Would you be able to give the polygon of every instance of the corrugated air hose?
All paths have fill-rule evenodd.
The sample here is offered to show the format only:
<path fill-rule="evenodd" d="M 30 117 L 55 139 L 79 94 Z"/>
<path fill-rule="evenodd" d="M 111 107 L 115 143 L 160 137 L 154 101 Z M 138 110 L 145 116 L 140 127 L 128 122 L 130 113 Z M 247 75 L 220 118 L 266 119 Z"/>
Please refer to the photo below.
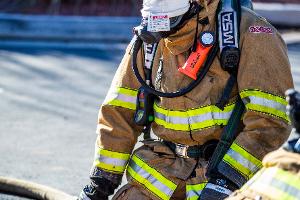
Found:
<path fill-rule="evenodd" d="M 46 186 L 35 183 L 22 180 L 20 180 L 12 178 L 2 177 L 0 175 L 0 193 L 13 195 L 16 196 L 20 197 L 24 197 L 37 200 L 75 200 L 78 198 L 70 195 L 56 189 Z"/>

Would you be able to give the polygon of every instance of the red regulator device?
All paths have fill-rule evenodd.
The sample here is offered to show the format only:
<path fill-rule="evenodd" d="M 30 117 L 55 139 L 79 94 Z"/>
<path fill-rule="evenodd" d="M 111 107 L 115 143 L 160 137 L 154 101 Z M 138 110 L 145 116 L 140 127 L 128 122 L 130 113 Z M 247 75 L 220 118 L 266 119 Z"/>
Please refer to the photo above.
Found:
<path fill-rule="evenodd" d="M 180 72 L 186 75 L 195 80 L 197 79 L 197 74 L 198 72 L 201 68 L 206 60 L 209 53 L 215 41 L 214 33 L 207 31 L 205 31 L 201 33 L 200 37 L 200 41 L 197 42 L 197 44 L 196 51 L 192 52 L 187 60 L 183 66 L 178 69 Z"/>

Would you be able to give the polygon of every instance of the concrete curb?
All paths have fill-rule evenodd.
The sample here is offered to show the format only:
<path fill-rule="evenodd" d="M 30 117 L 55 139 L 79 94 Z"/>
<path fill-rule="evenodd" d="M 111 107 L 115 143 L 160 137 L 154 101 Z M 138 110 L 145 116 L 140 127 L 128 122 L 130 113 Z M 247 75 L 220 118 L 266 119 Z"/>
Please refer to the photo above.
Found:
<path fill-rule="evenodd" d="M 269 3 L 254 3 L 254 10 L 260 15 L 264 17 L 270 22 L 273 24 L 282 26 L 293 27 L 300 27 L 300 4 L 289 4 Z"/>
<path fill-rule="evenodd" d="M 14 47 L 24 47 L 29 46 L 57 48 L 84 48 L 107 49 L 114 49 L 116 44 L 124 44 L 129 42 L 132 36 L 132 28 L 139 24 L 140 18 L 138 17 L 93 17 L 59 16 L 47 16 L 4 14 L 0 14 L 0 46 L 5 48 Z M 267 18 L 272 24 L 296 27 L 300 27 L 300 4 L 285 4 L 263 3 L 255 3 L 254 8 L 257 13 Z M 285 38 L 287 42 L 292 41 L 289 37 L 294 38 L 298 37 L 296 33 Z"/>
<path fill-rule="evenodd" d="M 139 19 L 135 17 L 85 17 L 63 16 L 45 16 L 23 15 L 0 14 L 0 39 L 7 40 L 17 40 L 22 41 L 26 40 L 37 41 L 49 41 L 47 42 L 55 41 L 68 42 L 75 41 L 80 42 L 107 43 L 128 41 L 128 39 L 132 34 L 132 27 L 136 26 L 139 22 Z"/>

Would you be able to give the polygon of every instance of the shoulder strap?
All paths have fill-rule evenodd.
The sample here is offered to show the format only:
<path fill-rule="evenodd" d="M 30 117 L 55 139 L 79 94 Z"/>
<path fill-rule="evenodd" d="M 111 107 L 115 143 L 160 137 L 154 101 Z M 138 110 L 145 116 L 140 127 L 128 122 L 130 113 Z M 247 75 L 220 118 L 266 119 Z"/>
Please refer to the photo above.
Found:
<path fill-rule="evenodd" d="M 241 9 L 242 6 L 246 7 L 253 10 L 252 1 L 250 0 L 221 0 L 221 5 L 220 3 L 221 8 L 218 17 L 219 41 L 220 48 L 221 54 L 221 65 L 224 70 L 230 73 L 230 77 L 228 80 L 224 90 L 221 97 L 216 104 L 220 109 L 224 109 L 225 105 L 228 101 L 233 88 L 237 80 L 236 79 L 239 65 L 240 57 L 239 41 L 240 37 L 240 33 Z"/>
<path fill-rule="evenodd" d="M 241 4 L 240 0 L 221 0 L 220 5 L 218 16 L 219 36 L 219 42 L 221 54 L 221 65 L 224 70 L 230 72 L 230 77 L 228 80 L 224 90 L 222 96 L 218 102 L 217 105 L 220 109 L 224 109 L 225 104 L 228 102 L 231 92 L 236 82 L 236 78 L 238 69 L 240 55 L 239 44 L 239 31 L 241 15 Z M 225 127 L 222 132 L 220 140 L 210 160 L 206 175 L 209 177 L 212 177 L 219 174 L 217 167 L 222 160 L 225 155 L 238 134 L 238 127 L 243 114 L 245 110 L 245 107 L 240 97 L 238 98 L 233 111 L 227 125 Z"/>
<path fill-rule="evenodd" d="M 241 7 L 240 0 L 221 0 L 220 7 L 218 15 L 218 24 L 219 38 L 219 42 L 221 57 L 220 59 L 221 63 L 221 67 L 226 71 L 230 73 L 230 77 L 228 80 L 224 90 L 221 97 L 216 105 L 223 110 L 225 105 L 228 101 L 233 88 L 236 82 L 236 78 L 239 64 L 240 57 L 239 40 L 239 35 L 240 37 L 239 31 L 241 15 Z"/>

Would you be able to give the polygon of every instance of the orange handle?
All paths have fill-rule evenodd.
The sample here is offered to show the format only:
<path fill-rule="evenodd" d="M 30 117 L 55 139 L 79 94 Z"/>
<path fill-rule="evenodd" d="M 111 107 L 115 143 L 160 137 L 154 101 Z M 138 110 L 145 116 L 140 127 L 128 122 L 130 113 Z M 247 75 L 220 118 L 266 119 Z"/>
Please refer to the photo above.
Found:
<path fill-rule="evenodd" d="M 181 66 L 178 70 L 182 73 L 194 79 L 195 81 L 197 78 L 197 74 L 201 67 L 205 61 L 212 46 L 206 47 L 204 47 L 198 40 L 196 51 L 191 53 L 189 57 L 182 68 Z"/>

